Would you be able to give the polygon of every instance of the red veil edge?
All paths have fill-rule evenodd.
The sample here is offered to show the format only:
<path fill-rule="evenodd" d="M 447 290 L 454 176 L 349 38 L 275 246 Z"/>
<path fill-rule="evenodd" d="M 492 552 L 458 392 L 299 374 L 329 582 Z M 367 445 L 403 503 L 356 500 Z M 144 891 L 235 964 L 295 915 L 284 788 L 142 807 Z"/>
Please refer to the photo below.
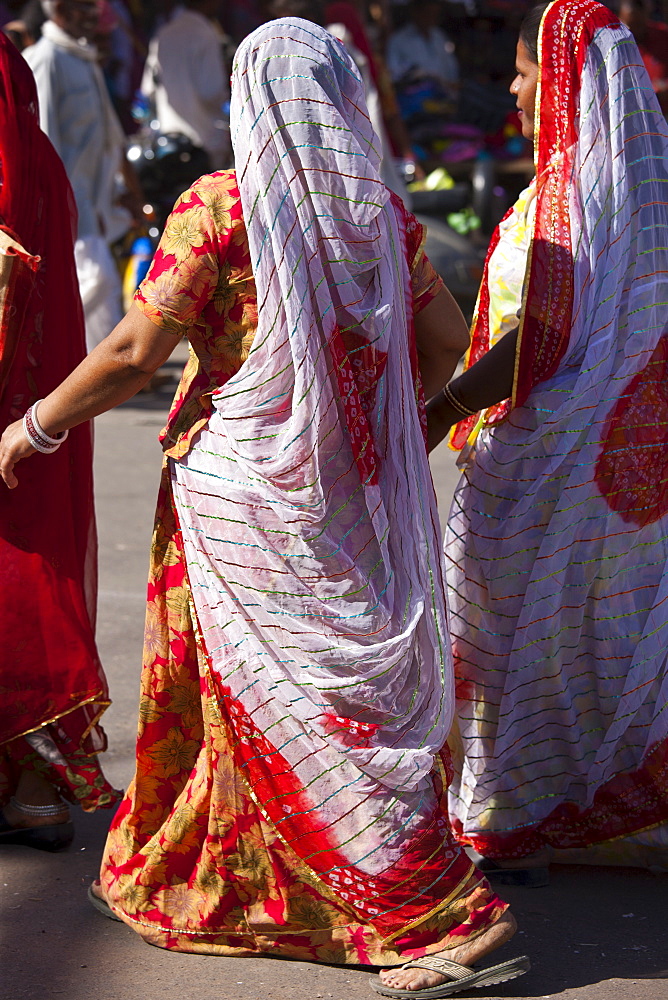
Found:
<path fill-rule="evenodd" d="M 537 182 L 536 215 L 528 261 L 517 347 L 512 398 L 487 410 L 486 423 L 498 422 L 513 407 L 522 405 L 535 385 L 554 374 L 569 343 L 573 297 L 573 269 L 568 191 L 571 179 L 573 147 L 577 137 L 575 127 L 580 91 L 580 77 L 593 35 L 602 27 L 619 25 L 619 20 L 612 12 L 594 0 L 556 0 L 547 9 L 542 20 L 539 35 L 539 84 L 536 100 L 536 128 L 535 159 Z M 490 350 L 488 263 L 499 239 L 498 226 L 492 237 L 485 264 L 478 303 L 471 330 L 471 344 L 464 367 L 469 367 Z M 459 422 L 451 434 L 451 446 L 456 449 L 462 448 L 479 418 L 475 416 Z M 575 46 L 566 43 L 574 34 L 576 38 Z M 569 32 L 563 31 L 568 20 Z"/>
<path fill-rule="evenodd" d="M 0 671 L 1 739 L 6 743 L 51 722 L 70 750 L 85 757 L 105 748 L 104 735 L 96 723 L 109 702 L 108 688 L 96 648 L 94 633 L 97 596 L 97 552 L 92 473 L 92 430 L 88 423 L 72 430 L 67 440 L 54 455 L 35 454 L 20 465 L 18 487 L 10 492 L 0 483 L 0 639 L 4 655 Z M 28 406 L 54 389 L 85 356 L 84 322 L 72 249 L 76 232 L 76 209 L 72 191 L 60 158 L 39 126 L 36 86 L 29 66 L 7 38 L 0 33 L 0 225 L 14 235 L 30 256 L 41 258 L 31 288 L 23 297 L 8 344 L 0 390 L 0 430 L 23 415 Z M 115 798 L 101 776 L 96 791 L 81 801 L 85 808 L 109 804 Z M 0 796 L 7 781 L 0 758 Z"/>

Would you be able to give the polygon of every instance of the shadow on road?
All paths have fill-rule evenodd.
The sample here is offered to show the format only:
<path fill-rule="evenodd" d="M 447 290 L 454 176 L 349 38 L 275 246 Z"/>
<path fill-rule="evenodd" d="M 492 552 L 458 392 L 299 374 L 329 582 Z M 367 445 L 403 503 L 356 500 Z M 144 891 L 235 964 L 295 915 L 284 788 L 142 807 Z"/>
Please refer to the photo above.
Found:
<path fill-rule="evenodd" d="M 111 812 L 103 811 L 95 815 L 76 815 L 77 837 L 70 851 L 54 856 L 16 847 L 0 847 L 0 1000 L 245 1000 L 374 1000 L 378 996 L 369 989 L 369 969 L 324 966 L 294 961 L 225 958 L 180 954 L 147 947 L 133 931 L 96 913 L 86 901 L 86 887 L 96 876 Z M 561 1000 L 668 1000 L 668 877 L 631 869 L 553 866 L 551 886 L 543 889 L 507 889 L 501 893 L 511 904 L 520 928 L 517 937 L 489 962 L 527 953 L 533 968 L 528 975 L 493 990 L 456 994 L 464 998 L 483 1000 L 557 997 Z M 155 394 L 141 394 L 115 412 L 99 418 L 96 428 L 97 492 L 102 564 L 100 648 L 116 704 L 105 720 L 113 750 L 106 760 L 108 776 L 121 785 L 132 773 L 147 557 L 161 455 L 156 432 L 164 422 L 186 353 L 181 344 L 164 368 L 175 377 Z M 450 452 L 440 448 L 433 459 L 441 511 L 445 512 L 458 475 Z"/>
<path fill-rule="evenodd" d="M 367 969 L 318 966 L 306 963 L 180 955 L 146 947 L 134 932 L 95 913 L 86 901 L 85 890 L 95 876 L 111 813 L 105 811 L 92 816 L 77 815 L 77 838 L 71 850 L 54 856 L 16 847 L 3 847 L 0 854 L 2 905 L 0 949 L 1 995 L 8 1000 L 39 1000 L 59 995 L 70 1000 L 172 1000 L 295 1000 L 372 998 Z M 551 885 L 543 889 L 507 889 L 504 894 L 511 904 L 521 929 L 514 941 L 495 954 L 495 960 L 526 952 L 532 959 L 532 971 L 523 978 L 494 988 L 497 998 L 566 997 L 641 1000 L 668 999 L 668 918 L 665 905 L 668 876 L 656 876 L 640 870 L 554 866 Z M 487 999 L 491 994 L 473 990 L 456 996 Z"/>

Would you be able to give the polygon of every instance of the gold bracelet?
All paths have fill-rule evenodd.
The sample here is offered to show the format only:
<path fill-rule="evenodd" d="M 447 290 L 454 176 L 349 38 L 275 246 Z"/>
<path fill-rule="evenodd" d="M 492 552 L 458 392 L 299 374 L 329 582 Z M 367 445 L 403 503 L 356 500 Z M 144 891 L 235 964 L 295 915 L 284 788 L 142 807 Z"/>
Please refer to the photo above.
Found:
<path fill-rule="evenodd" d="M 455 395 L 449 384 L 446 384 L 442 389 L 443 396 L 450 406 L 465 417 L 475 416 L 478 411 L 471 409 L 460 402 Z"/>

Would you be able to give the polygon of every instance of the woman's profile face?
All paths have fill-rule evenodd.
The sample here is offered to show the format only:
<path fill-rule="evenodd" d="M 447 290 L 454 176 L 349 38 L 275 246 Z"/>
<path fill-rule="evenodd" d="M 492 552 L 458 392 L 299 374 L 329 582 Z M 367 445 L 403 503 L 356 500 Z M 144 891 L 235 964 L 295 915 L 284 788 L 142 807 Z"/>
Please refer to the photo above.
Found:
<path fill-rule="evenodd" d="M 536 94 L 538 81 L 539 67 L 530 57 L 525 45 L 521 39 L 517 43 L 516 62 L 516 75 L 510 87 L 510 93 L 516 97 L 516 102 L 521 122 L 522 133 L 525 138 L 533 140 L 534 136 L 534 125 Z"/>

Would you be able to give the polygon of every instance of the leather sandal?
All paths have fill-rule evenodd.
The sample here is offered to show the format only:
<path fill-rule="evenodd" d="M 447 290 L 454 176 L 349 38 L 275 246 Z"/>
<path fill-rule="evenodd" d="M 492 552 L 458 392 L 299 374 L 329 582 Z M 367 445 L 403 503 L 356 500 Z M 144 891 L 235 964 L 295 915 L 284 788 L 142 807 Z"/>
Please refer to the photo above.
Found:
<path fill-rule="evenodd" d="M 48 852 L 57 852 L 66 849 L 72 843 L 74 836 L 74 824 L 70 821 L 57 824 L 20 828 L 11 826 L 5 818 L 4 812 L 0 809 L 0 845 L 7 844 L 25 846 Z"/>

